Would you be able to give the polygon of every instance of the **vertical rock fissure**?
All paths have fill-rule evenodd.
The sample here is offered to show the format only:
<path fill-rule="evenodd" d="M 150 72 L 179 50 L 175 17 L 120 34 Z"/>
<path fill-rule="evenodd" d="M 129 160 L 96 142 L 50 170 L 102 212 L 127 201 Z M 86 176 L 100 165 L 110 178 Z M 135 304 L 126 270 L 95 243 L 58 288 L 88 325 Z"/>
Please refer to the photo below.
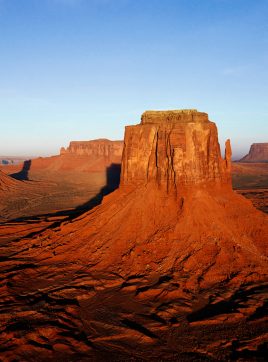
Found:
<path fill-rule="evenodd" d="M 218 139 L 217 129 L 214 123 L 209 121 L 207 114 L 195 111 L 187 110 L 189 111 L 148 111 L 143 115 L 141 124 L 126 128 L 126 137 L 125 150 L 123 155 L 122 170 L 122 183 L 126 183 L 135 185 L 140 184 L 147 184 L 147 182 L 155 182 L 166 189 L 166 193 L 173 189 L 177 190 L 180 184 L 184 186 L 205 183 L 209 180 L 212 183 L 217 183 L 230 184 L 230 166 L 229 155 L 230 151 L 228 147 L 226 161 L 224 162 L 220 154 Z"/>

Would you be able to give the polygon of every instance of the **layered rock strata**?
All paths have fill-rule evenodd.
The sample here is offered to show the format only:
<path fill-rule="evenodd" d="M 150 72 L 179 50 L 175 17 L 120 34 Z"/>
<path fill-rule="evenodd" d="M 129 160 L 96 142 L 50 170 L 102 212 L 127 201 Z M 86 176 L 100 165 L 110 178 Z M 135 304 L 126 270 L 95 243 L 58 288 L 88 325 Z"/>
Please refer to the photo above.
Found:
<path fill-rule="evenodd" d="M 141 124 L 133 126 L 127 126 L 125 132 L 125 146 L 122 161 L 121 185 L 138 184 L 143 184 L 154 181 L 159 185 L 165 185 L 168 189 L 171 188 L 186 185 L 206 183 L 230 184 L 231 147 L 228 139 L 226 146 L 225 159 L 222 159 L 219 145 L 216 125 L 208 120 L 208 115 L 194 110 L 183 110 L 181 111 L 148 111 L 142 114 Z"/>

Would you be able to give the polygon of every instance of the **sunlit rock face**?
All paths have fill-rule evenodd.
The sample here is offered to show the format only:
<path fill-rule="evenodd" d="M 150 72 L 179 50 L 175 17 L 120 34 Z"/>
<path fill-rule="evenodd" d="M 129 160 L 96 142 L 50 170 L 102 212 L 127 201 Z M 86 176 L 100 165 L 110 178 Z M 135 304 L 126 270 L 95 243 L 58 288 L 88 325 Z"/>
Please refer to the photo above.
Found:
<path fill-rule="evenodd" d="M 227 141 L 226 146 L 225 159 L 222 159 L 218 139 L 217 128 L 215 124 L 208 119 L 208 115 L 194 110 L 176 110 L 174 111 L 147 111 L 143 113 L 140 125 L 126 126 L 125 137 L 125 145 L 123 154 L 121 180 L 121 185 L 138 184 L 145 184 L 149 182 L 155 182 L 161 186 L 165 186 L 169 189 L 183 185 L 189 185 L 205 183 L 224 184 L 230 184 L 230 169 L 231 153 L 230 140 Z"/>

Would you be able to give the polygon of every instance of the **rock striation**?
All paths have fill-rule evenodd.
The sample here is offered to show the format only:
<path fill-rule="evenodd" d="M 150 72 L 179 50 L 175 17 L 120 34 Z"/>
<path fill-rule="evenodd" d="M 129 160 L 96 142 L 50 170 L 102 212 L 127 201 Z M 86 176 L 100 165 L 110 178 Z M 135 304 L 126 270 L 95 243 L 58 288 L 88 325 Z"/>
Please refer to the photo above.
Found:
<path fill-rule="evenodd" d="M 33 181 L 17 178 L 15 177 L 19 176 L 24 175 L 23 170 L 17 173 L 10 176 L 0 170 L 0 223 L 5 221 L 19 217 L 24 217 L 27 212 L 27 210 L 36 207 L 35 213 L 40 213 L 44 204 L 44 199 L 50 199 L 53 184 L 48 182 L 37 181 Z"/>
<path fill-rule="evenodd" d="M 19 188 L 21 183 L 20 181 L 14 179 L 6 174 L 0 170 L 0 195 Z"/>
<path fill-rule="evenodd" d="M 215 123 L 209 121 L 207 114 L 199 112 L 196 110 L 177 110 L 173 111 L 148 111 L 142 114 L 140 125 L 131 126 L 127 126 L 125 132 L 125 146 L 122 161 L 121 185 L 138 184 L 144 184 L 150 182 L 155 182 L 159 185 L 163 185 L 168 189 L 184 185 L 207 183 L 230 184 L 231 180 L 230 176 L 231 164 L 231 148 L 229 139 L 226 143 L 225 159 L 222 159 L 218 140 L 217 129 Z"/>
<path fill-rule="evenodd" d="M 268 162 L 268 143 L 253 143 L 250 148 L 250 150 L 248 154 L 242 158 L 239 162 L 250 162 L 254 163 L 263 162 Z"/>

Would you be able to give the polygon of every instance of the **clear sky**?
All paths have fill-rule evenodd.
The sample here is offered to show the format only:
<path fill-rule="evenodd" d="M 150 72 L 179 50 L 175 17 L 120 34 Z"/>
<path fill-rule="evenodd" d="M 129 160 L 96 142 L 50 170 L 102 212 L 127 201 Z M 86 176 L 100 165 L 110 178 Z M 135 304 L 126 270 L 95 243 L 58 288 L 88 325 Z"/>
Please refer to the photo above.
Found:
<path fill-rule="evenodd" d="M 0 155 L 22 155 L 32 156 L 57 154 L 61 146 L 67 146 L 70 140 L 87 140 L 102 137 L 113 139 L 123 139 L 124 125 L 139 123 L 141 113 L 147 109 L 166 109 L 195 108 L 209 113 L 210 119 L 217 123 L 221 141 L 231 137 L 235 158 L 246 153 L 251 143 L 268 141 L 268 0 L 0 0 Z"/>

